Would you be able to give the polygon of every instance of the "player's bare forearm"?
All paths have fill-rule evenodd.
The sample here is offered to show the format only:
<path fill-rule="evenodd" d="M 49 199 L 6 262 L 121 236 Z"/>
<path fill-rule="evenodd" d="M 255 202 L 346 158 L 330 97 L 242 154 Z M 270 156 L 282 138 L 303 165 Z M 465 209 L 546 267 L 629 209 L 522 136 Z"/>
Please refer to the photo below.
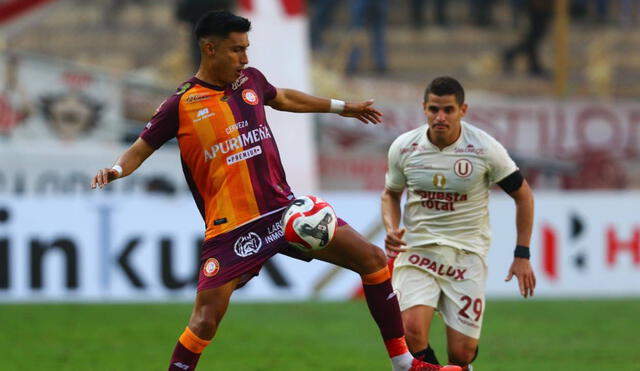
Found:
<path fill-rule="evenodd" d="M 527 247 L 529 247 L 532 233 L 534 210 L 534 205 L 533 194 L 527 182 L 524 180 L 521 186 L 518 190 L 508 194 L 515 200 L 516 208 L 517 245 Z M 536 277 L 530 262 L 528 258 L 520 257 L 515 257 L 507 275 L 506 281 L 510 281 L 513 276 L 517 277 L 520 294 L 525 298 L 533 295 L 536 284 Z"/>
<path fill-rule="evenodd" d="M 386 230 L 385 247 L 388 256 L 394 257 L 401 252 L 406 251 L 406 243 L 403 238 L 405 232 L 404 228 L 400 228 L 401 208 L 400 202 L 402 194 L 402 192 L 397 192 L 385 189 L 381 196 L 381 209 L 383 224 Z"/>
<path fill-rule="evenodd" d="M 323 112 L 329 112 L 330 104 L 330 100 L 325 98 L 321 98 L 310 95 L 297 90 L 278 88 L 276 97 L 269 102 L 268 105 L 277 110 L 291 112 L 307 113 L 314 112 L 320 113 Z"/>
<path fill-rule="evenodd" d="M 134 172 L 155 150 L 155 149 L 139 137 L 117 160 L 113 167 L 100 169 L 94 177 L 90 185 L 93 190 L 97 187 L 101 188 L 113 180 L 127 176 Z"/>
<path fill-rule="evenodd" d="M 525 246 L 529 247 L 532 233 L 534 213 L 534 205 L 533 194 L 528 184 L 525 180 L 519 189 L 509 194 L 515 200 L 516 209 L 517 245 Z"/>
<path fill-rule="evenodd" d="M 382 218 L 383 224 L 387 232 L 398 228 L 400 223 L 401 213 L 400 199 L 403 192 L 396 192 L 386 189 L 382 192 L 381 199 L 381 208 Z"/>
<path fill-rule="evenodd" d="M 324 113 L 329 112 L 339 113 L 342 116 L 355 118 L 366 124 L 371 123 L 376 124 L 381 122 L 382 113 L 373 107 L 374 100 L 370 100 L 362 102 L 345 102 L 337 101 L 345 104 L 337 109 L 338 111 L 332 109 L 332 100 L 313 96 L 293 89 L 284 89 L 278 88 L 276 97 L 266 103 L 273 108 L 282 111 L 305 113 L 304 112 Z"/>

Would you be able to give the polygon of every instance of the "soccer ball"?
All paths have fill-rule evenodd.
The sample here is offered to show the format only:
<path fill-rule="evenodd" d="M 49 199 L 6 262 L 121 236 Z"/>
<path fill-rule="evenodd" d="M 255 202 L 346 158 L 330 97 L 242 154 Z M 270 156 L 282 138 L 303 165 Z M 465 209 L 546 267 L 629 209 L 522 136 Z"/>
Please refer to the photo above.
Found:
<path fill-rule="evenodd" d="M 324 248 L 329 244 L 333 237 L 337 226 L 337 217 L 331 205 L 316 196 L 308 195 L 295 199 L 293 202 L 284 212 L 281 221 L 285 239 L 288 243 L 297 248 L 304 251 L 318 250 Z"/>

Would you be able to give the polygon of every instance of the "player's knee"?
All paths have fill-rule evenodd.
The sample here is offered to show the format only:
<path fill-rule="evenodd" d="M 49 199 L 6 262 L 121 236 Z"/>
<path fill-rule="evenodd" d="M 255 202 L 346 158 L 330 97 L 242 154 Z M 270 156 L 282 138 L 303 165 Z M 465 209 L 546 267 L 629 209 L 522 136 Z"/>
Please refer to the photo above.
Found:
<path fill-rule="evenodd" d="M 451 363 L 464 366 L 470 364 L 476 358 L 477 352 L 478 347 L 465 344 L 461 344 L 461 345 L 449 350 L 449 358 Z"/>
<path fill-rule="evenodd" d="M 212 316 L 199 315 L 193 314 L 189 322 L 189 328 L 199 337 L 205 339 L 211 339 L 215 334 L 217 330 L 218 325 L 218 321 Z"/>
<path fill-rule="evenodd" d="M 413 323 L 405 321 L 404 323 L 405 337 L 411 351 L 416 352 L 421 350 L 425 348 L 428 344 L 428 333 L 424 330 L 424 326 L 417 323 Z"/>
<path fill-rule="evenodd" d="M 387 259 L 384 253 L 381 249 L 376 246 L 372 244 L 368 244 L 366 247 L 367 251 L 366 254 L 366 258 L 363 262 L 368 270 L 373 270 L 377 271 L 377 270 L 385 268 L 387 265 Z"/>

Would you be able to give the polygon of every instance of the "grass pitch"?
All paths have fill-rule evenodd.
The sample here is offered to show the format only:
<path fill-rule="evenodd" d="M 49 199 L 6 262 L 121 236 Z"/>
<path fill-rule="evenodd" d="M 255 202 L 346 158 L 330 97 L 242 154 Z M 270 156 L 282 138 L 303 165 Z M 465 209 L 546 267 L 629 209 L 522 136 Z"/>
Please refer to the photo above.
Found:
<path fill-rule="evenodd" d="M 170 354 L 189 317 L 191 306 L 186 304 L 31 304 L 27 305 L 0 305 L 0 370 L 35 370 L 166 370 Z M 474 365 L 476 371 L 603 370 L 640 370 L 640 300 L 603 300 L 548 301 L 535 299 L 511 301 L 489 300 L 480 345 L 480 354 Z M 304 371 L 308 370 L 389 371 L 390 367 L 376 329 L 364 302 L 329 303 L 308 302 L 279 304 L 232 304 L 216 338 L 203 355 L 197 370 L 254 371 Z M 437 318 L 431 333 L 432 343 L 440 359 L 446 360 L 442 322 Z"/>

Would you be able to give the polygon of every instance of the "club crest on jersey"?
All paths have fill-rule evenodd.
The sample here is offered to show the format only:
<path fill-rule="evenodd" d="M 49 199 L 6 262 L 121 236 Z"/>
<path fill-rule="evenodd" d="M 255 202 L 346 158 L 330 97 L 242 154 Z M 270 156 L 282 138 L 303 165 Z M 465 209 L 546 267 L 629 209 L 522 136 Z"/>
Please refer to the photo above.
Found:
<path fill-rule="evenodd" d="M 259 100 L 257 93 L 252 89 L 244 89 L 242 92 L 242 97 L 243 99 L 247 104 L 254 105 L 258 104 Z"/>
<path fill-rule="evenodd" d="M 259 235 L 253 232 L 251 232 L 246 235 L 242 236 L 235 241 L 234 246 L 234 250 L 236 254 L 241 257 L 246 257 L 258 253 L 258 252 L 262 246 L 262 240 Z"/>
<path fill-rule="evenodd" d="M 444 174 L 440 173 L 436 173 L 433 177 L 433 183 L 435 187 L 440 188 L 445 188 L 445 187 L 447 180 Z"/>
<path fill-rule="evenodd" d="M 473 167 L 472 162 L 466 159 L 458 159 L 454 164 L 454 171 L 456 175 L 462 178 L 465 178 L 471 175 L 473 171 Z"/>
<path fill-rule="evenodd" d="M 204 263 L 203 268 L 203 274 L 207 277 L 212 277 L 216 275 L 219 271 L 220 267 L 220 265 L 217 259 L 213 258 L 210 258 Z"/>

